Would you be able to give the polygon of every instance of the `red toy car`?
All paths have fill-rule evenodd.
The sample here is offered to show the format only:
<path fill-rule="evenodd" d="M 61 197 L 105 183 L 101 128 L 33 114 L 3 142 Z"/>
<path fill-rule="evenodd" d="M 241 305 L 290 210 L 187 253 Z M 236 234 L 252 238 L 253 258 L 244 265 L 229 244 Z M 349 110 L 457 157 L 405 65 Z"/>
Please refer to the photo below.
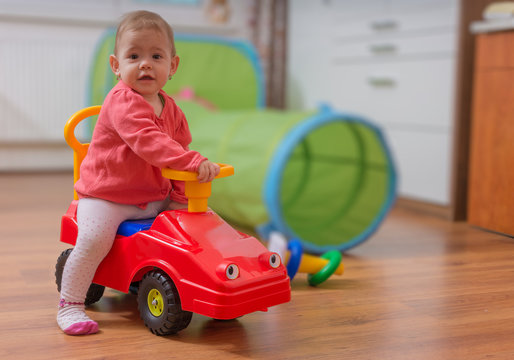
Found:
<path fill-rule="evenodd" d="M 270 252 L 255 238 L 235 230 L 213 211 L 207 208 L 207 199 L 210 194 L 210 183 L 199 183 L 194 173 L 164 169 L 163 176 L 186 181 L 186 194 L 189 199 L 188 210 L 175 210 L 163 212 L 154 219 L 127 221 L 121 224 L 111 250 L 98 268 L 86 298 L 86 306 L 101 299 L 105 286 L 127 293 L 131 291 L 137 293 L 140 314 L 146 325 L 154 334 L 163 335 L 175 333 L 187 327 L 192 317 L 193 312 L 217 319 L 232 319 L 256 311 L 266 311 L 268 307 L 290 301 L 290 284 L 286 269 L 277 254 Z M 65 128 L 65 138 L 75 151 L 75 182 L 79 175 L 77 169 L 87 150 L 87 144 L 80 144 L 73 135 L 75 125 L 83 119 L 99 112 L 100 106 L 83 109 L 71 117 Z M 78 201 L 74 200 L 62 218 L 61 241 L 74 246 L 77 234 L 76 210 Z M 61 254 L 56 264 L 56 280 L 59 292 L 64 264 L 72 249 L 68 249 Z M 233 175 L 233 167 L 222 165 L 219 177 Z"/>

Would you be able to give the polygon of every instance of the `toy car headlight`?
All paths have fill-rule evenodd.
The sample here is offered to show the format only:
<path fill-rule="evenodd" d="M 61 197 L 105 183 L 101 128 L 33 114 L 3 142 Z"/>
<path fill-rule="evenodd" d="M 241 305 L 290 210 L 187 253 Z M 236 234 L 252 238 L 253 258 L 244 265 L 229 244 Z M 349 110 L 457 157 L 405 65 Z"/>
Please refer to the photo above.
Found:
<path fill-rule="evenodd" d="M 237 278 L 239 275 L 239 267 L 235 264 L 230 264 L 226 267 L 225 272 L 226 277 L 230 280 L 233 280 Z"/>
<path fill-rule="evenodd" d="M 280 266 L 281 262 L 280 256 L 276 253 L 271 253 L 269 256 L 268 261 L 269 265 L 273 268 L 277 268 Z"/>
<path fill-rule="evenodd" d="M 260 253 L 259 260 L 263 269 L 277 269 L 281 264 L 281 259 L 279 254 L 274 252 L 265 252 L 261 254 Z"/>

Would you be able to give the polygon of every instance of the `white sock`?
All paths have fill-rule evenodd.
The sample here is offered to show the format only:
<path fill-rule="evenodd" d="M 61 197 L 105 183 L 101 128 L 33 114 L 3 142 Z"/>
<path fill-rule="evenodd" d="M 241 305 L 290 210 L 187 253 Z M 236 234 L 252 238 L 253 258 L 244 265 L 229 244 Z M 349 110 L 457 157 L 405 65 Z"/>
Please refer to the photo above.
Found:
<path fill-rule="evenodd" d="M 98 329 L 97 323 L 93 321 L 86 315 L 85 310 L 83 304 L 77 305 L 70 305 L 66 304 L 58 309 L 57 321 L 59 326 L 65 333 L 76 334 L 90 334 L 96 328 L 95 333 Z M 86 330 L 79 330 L 84 328 L 85 326 L 78 327 L 73 325 L 79 324 L 81 323 L 89 323 L 85 328 Z"/>

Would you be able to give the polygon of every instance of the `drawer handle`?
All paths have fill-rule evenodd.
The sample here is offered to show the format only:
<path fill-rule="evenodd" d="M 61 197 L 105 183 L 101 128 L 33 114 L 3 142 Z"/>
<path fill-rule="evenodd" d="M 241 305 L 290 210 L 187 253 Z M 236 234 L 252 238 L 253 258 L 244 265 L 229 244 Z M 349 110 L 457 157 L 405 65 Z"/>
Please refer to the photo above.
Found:
<path fill-rule="evenodd" d="M 396 21 L 392 19 L 385 19 L 381 20 L 376 20 L 371 22 L 371 28 L 376 31 L 392 30 L 396 29 L 398 25 Z"/>
<path fill-rule="evenodd" d="M 397 49 L 395 45 L 393 44 L 373 44 L 369 46 L 369 49 L 372 53 L 377 54 L 390 54 L 395 53 Z"/>
<path fill-rule="evenodd" d="M 392 87 L 396 85 L 396 82 L 394 78 L 390 76 L 373 75 L 368 77 L 368 83 L 371 85 L 375 87 Z"/>

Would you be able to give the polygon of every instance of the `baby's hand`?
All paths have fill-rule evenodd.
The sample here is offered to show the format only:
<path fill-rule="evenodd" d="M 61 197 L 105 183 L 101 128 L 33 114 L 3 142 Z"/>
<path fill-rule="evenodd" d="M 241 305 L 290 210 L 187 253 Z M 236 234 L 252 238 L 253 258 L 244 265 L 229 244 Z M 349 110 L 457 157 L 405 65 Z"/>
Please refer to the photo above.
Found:
<path fill-rule="evenodd" d="M 210 160 L 204 160 L 200 165 L 198 169 L 198 177 L 197 177 L 200 183 L 209 182 L 210 182 L 218 175 L 220 171 L 220 167 L 216 164 L 209 161 Z"/>

